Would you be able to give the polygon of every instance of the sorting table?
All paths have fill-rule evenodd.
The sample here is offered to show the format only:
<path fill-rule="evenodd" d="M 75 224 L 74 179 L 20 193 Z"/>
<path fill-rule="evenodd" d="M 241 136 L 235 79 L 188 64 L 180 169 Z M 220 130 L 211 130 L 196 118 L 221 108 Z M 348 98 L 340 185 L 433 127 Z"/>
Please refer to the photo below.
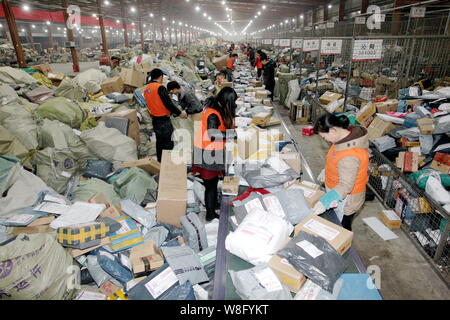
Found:
<path fill-rule="evenodd" d="M 249 269 L 255 266 L 230 253 L 225 248 L 225 240 L 227 236 L 232 230 L 230 219 L 233 215 L 233 211 L 229 202 L 234 199 L 234 196 L 222 196 L 220 217 L 219 220 L 219 229 L 217 242 L 216 261 L 213 296 L 212 300 L 238 300 L 242 299 L 236 293 L 235 289 L 228 271 L 230 270 L 237 271 Z M 366 269 L 354 246 L 352 246 L 343 256 L 346 262 L 347 266 L 345 273 L 366 273 Z M 307 172 L 311 181 L 315 181 L 315 178 L 311 176 L 311 171 L 306 161 L 290 131 L 284 122 L 275 106 L 275 111 L 274 116 L 280 120 L 281 124 L 270 128 L 281 130 L 292 142 L 296 150 L 300 153 L 302 161 L 302 169 L 306 168 L 308 170 L 301 170 Z M 340 226 L 339 220 L 334 210 L 330 210 L 320 216 Z M 247 188 L 240 186 L 240 193 Z"/>

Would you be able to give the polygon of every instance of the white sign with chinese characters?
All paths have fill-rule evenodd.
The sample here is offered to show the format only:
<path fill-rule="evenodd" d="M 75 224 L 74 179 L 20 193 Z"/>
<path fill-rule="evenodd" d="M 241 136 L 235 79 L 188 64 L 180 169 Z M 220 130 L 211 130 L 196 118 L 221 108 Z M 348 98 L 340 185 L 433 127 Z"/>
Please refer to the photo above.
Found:
<path fill-rule="evenodd" d="M 366 23 L 365 18 L 366 17 L 355 17 L 355 24 L 364 24 Z"/>
<path fill-rule="evenodd" d="M 290 47 L 290 39 L 280 39 L 280 47 Z"/>
<path fill-rule="evenodd" d="M 279 46 L 279 41 L 280 43 L 279 39 L 275 39 L 274 42 L 274 46 Z"/>
<path fill-rule="evenodd" d="M 295 49 L 301 49 L 303 46 L 303 39 L 292 39 L 292 48 Z"/>
<path fill-rule="evenodd" d="M 412 7 L 411 10 L 410 15 L 411 13 L 411 18 L 421 18 L 425 17 L 426 9 L 427 8 L 422 6 L 420 7 Z"/>
<path fill-rule="evenodd" d="M 319 49 L 320 42 L 319 44 L 320 39 L 304 39 L 303 42 L 303 52 L 318 51 Z"/>
<path fill-rule="evenodd" d="M 326 24 L 327 28 L 331 29 L 334 28 L 334 22 L 329 22 Z"/>
<path fill-rule="evenodd" d="M 271 45 L 272 43 L 272 39 L 265 39 L 263 40 L 264 44 L 266 44 Z"/>
<path fill-rule="evenodd" d="M 337 55 L 341 54 L 342 48 L 342 39 L 322 39 L 321 42 L 321 55 Z"/>
<path fill-rule="evenodd" d="M 352 56 L 353 61 L 376 60 L 380 60 L 382 56 L 383 40 L 381 39 L 369 39 L 365 40 L 355 40 L 354 44 L 353 53 L 353 58 Z"/>
<path fill-rule="evenodd" d="M 319 27 L 319 29 L 323 30 L 326 29 L 326 24 L 320 24 Z"/>

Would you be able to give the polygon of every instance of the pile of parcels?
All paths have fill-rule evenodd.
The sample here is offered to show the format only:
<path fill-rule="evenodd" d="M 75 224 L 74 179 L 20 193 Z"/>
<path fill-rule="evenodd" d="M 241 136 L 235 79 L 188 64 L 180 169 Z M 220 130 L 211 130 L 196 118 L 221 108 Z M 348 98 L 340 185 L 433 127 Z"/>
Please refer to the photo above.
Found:
<path fill-rule="evenodd" d="M 104 70 L 90 69 L 73 78 L 52 71 L 49 65 L 40 65 L 22 70 L 9 67 L 0 67 L 0 208 L 0 264 L 8 266 L 20 260 L 21 267 L 8 272 L 0 281 L 0 299 L 116 299 L 114 293 L 126 291 L 129 299 L 175 299 L 194 298 L 193 285 L 202 282 L 206 289 L 210 288 L 214 269 L 217 220 L 206 226 L 197 218 L 204 201 L 204 188 L 199 179 L 187 178 L 186 164 L 176 166 L 167 154 L 160 165 L 154 158 L 156 151 L 151 119 L 142 95 L 149 71 L 155 67 L 163 68 L 168 80 L 176 80 L 187 90 L 194 88 L 201 101 L 206 98 L 211 81 L 205 85 L 186 64 L 177 59 L 162 60 L 155 54 L 140 64 L 134 63 L 136 57 L 127 62 L 130 68 L 122 68 L 118 77 L 111 79 Z M 189 270 L 202 270 L 197 281 L 182 274 L 185 267 Z M 81 283 L 89 287 L 85 290 L 79 290 L 80 284 L 73 275 L 81 270 Z M 160 279 L 174 280 L 175 272 L 180 275 L 168 288 Z M 153 281 L 138 282 L 151 274 Z M 144 291 L 151 294 L 147 297 L 140 290 L 145 287 L 152 288 Z M 201 230 L 202 242 L 195 240 Z"/>
<path fill-rule="evenodd" d="M 450 136 L 450 78 L 420 81 L 402 89 L 397 77 L 385 75 L 385 70 L 376 75 L 354 70 L 353 75 L 359 77 L 360 83 L 355 83 L 352 77 L 348 90 L 347 104 L 345 107 L 345 81 L 340 79 L 345 68 L 338 68 L 334 62 L 332 67 L 328 68 L 326 74 L 319 78 L 319 89 L 316 96 L 320 104 L 330 113 L 346 114 L 352 124 L 358 124 L 367 128 L 370 140 L 373 146 L 407 176 L 409 184 L 415 184 L 446 211 L 450 213 L 450 195 L 447 190 L 450 185 Z M 411 230 L 422 233 L 425 247 L 435 251 L 448 221 L 434 210 L 424 197 L 414 195 L 396 180 L 394 184 L 395 212 L 401 220 L 409 225 Z M 390 192 L 388 182 L 389 178 L 393 173 L 385 161 L 373 155 L 370 166 L 370 184 L 382 187 L 382 191 L 386 193 Z M 310 115 L 312 106 L 306 98 L 290 103 L 291 118 L 301 123 L 307 122 Z M 311 97 L 315 96 L 314 90 L 316 85 L 313 75 L 301 81 L 298 90 L 308 92 Z"/>
<path fill-rule="evenodd" d="M 0 66 L 18 65 L 16 53 L 13 44 L 5 40 L 0 40 Z M 37 64 L 41 62 L 45 58 L 35 50 L 27 48 L 23 48 L 24 55 L 25 57 L 25 61 L 29 64 Z"/>
<path fill-rule="evenodd" d="M 370 277 L 366 274 L 344 274 L 348 266 L 343 256 L 351 247 L 353 233 L 327 220 L 313 214 L 313 207 L 324 193 L 317 184 L 306 181 L 300 181 L 301 171 L 301 156 L 280 129 L 263 130 L 266 121 L 259 111 L 254 115 L 250 115 L 254 109 L 271 107 L 264 105 L 265 98 L 257 98 L 259 83 L 249 71 L 248 63 L 238 66 L 234 76 L 234 86 L 239 95 L 237 113 L 243 115 L 236 119 L 238 141 L 234 147 L 231 165 L 221 187 L 223 195 L 233 196 L 231 201 L 232 211 L 229 221 L 231 231 L 225 239 L 226 251 L 255 266 L 238 271 L 228 270 L 237 295 L 244 300 L 310 300 L 381 299 L 375 287 L 367 286 Z"/>

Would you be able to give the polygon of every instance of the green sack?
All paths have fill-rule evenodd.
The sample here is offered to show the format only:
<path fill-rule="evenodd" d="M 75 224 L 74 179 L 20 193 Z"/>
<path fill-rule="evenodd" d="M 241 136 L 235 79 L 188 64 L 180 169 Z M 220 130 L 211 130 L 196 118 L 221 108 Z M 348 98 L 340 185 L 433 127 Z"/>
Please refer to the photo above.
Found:
<path fill-rule="evenodd" d="M 11 104 L 0 108 L 0 125 L 1 125 L 10 132 L 10 134 L 16 138 L 27 150 L 34 150 L 38 148 L 37 133 L 37 126 L 35 121 L 28 112 L 24 109 L 22 105 L 18 104 Z"/>
<path fill-rule="evenodd" d="M 83 122 L 80 127 L 80 131 L 84 131 L 89 130 L 95 128 L 98 124 L 97 120 L 96 119 L 94 116 L 90 116 L 84 121 Z"/>
<path fill-rule="evenodd" d="M 106 127 L 104 122 L 100 122 L 96 128 L 82 132 L 80 137 L 86 144 L 90 151 L 100 159 L 112 162 L 117 161 L 137 161 L 137 146 L 134 140 L 124 135 L 116 129 Z"/>
<path fill-rule="evenodd" d="M 409 175 L 408 178 L 414 181 L 421 189 L 425 190 L 426 185 L 429 177 L 432 175 L 439 175 L 442 185 L 446 188 L 450 187 L 450 175 L 443 174 L 435 170 L 431 169 L 427 169 L 425 170 L 421 170 L 416 172 Z"/>
<path fill-rule="evenodd" d="M 12 135 L 10 133 L 5 127 L 0 126 L 0 155 L 13 155 L 20 159 L 24 159 L 28 154 L 28 150 L 21 144 L 19 140 Z M 25 165 L 30 168 L 29 164 Z"/>
<path fill-rule="evenodd" d="M 36 168 L 36 175 L 42 179 L 45 183 L 57 192 L 61 194 L 67 191 L 69 181 L 79 170 L 79 165 L 76 158 L 73 153 L 68 150 L 57 150 L 53 148 L 46 148 L 35 153 L 32 159 L 32 163 Z"/>
<path fill-rule="evenodd" d="M 69 78 L 65 77 L 59 86 L 55 91 L 55 96 L 58 97 L 64 97 L 71 100 L 79 102 L 82 102 L 86 100 L 87 96 L 87 91 L 85 90 L 73 80 Z"/>
<path fill-rule="evenodd" d="M 113 185 L 116 191 L 122 199 L 129 199 L 139 204 L 143 202 L 145 198 L 147 191 L 150 190 L 154 192 L 158 190 L 158 185 L 154 178 L 142 169 L 135 167 L 133 167 L 126 171 L 121 174 L 114 180 Z"/>
<path fill-rule="evenodd" d="M 1 86 L 0 87 L 0 107 L 3 105 L 7 105 L 14 102 L 18 103 L 20 101 L 19 98 L 18 94 L 16 92 L 11 86 L 7 85 L 3 85 Z"/>
<path fill-rule="evenodd" d="M 74 155 L 79 163 L 80 169 L 84 169 L 88 159 L 94 159 L 96 158 L 89 150 L 86 145 L 74 131 L 68 126 L 58 121 L 52 121 L 45 118 L 38 127 L 38 133 L 39 147 L 42 149 L 49 147 L 59 150 L 70 150 Z"/>
<path fill-rule="evenodd" d="M 17 157 L 8 155 L 3 155 L 5 156 L 0 156 L 0 194 L 2 194 L 9 188 L 8 177 L 10 176 L 11 170 L 13 170 L 17 166 L 20 161 Z"/>
<path fill-rule="evenodd" d="M 6 66 L 8 67 L 0 67 L 0 83 L 10 85 L 16 85 L 14 84 L 23 85 L 30 85 L 37 82 L 36 81 L 36 80 L 26 72 L 19 69 L 14 68 L 10 67 Z"/>
<path fill-rule="evenodd" d="M 2 299 L 11 300 L 67 300 L 73 297 L 76 287 L 80 286 L 78 278 L 74 276 L 76 268 L 70 269 L 74 264 L 73 258 L 68 251 L 63 248 L 56 240 L 54 235 L 48 234 L 20 234 L 12 241 L 1 247 L 0 254 L 0 265 L 2 265 L 0 280 L 0 288 L 2 288 Z"/>
<path fill-rule="evenodd" d="M 102 193 L 110 204 L 113 205 L 121 200 L 111 184 L 109 184 L 99 179 L 93 178 L 84 181 L 80 181 L 72 195 L 73 201 L 82 201 L 86 202 L 92 198 L 96 193 Z"/>
<path fill-rule="evenodd" d="M 72 128 L 80 129 L 81 124 L 87 117 L 87 113 L 76 103 L 66 98 L 62 97 L 57 97 L 48 100 L 38 107 L 34 112 L 34 114 L 41 118 L 45 118 L 51 120 L 57 120 L 68 125 Z"/>

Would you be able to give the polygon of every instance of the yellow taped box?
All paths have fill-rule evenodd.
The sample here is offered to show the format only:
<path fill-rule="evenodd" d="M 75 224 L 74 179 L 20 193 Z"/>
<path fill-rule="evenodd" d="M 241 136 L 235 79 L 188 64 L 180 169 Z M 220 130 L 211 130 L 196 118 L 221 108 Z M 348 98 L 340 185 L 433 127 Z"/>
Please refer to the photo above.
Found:
<path fill-rule="evenodd" d="M 296 293 L 301 289 L 306 280 L 305 276 L 294 268 L 287 260 L 282 258 L 277 255 L 273 255 L 269 262 L 268 261 L 268 266 L 272 269 L 282 283 L 287 286 L 290 291 Z"/>
<path fill-rule="evenodd" d="M 396 213 L 392 210 L 382 210 L 380 214 L 380 218 L 386 226 L 390 228 L 391 229 L 399 229 L 401 226 L 402 222 L 401 220 Z"/>
<path fill-rule="evenodd" d="M 295 227 L 295 236 L 300 232 L 305 232 L 310 234 L 319 236 L 325 239 L 329 244 L 335 248 L 338 253 L 342 255 L 351 247 L 352 243 L 353 236 L 353 232 L 343 228 L 329 221 L 312 214 L 303 221 Z"/>
<path fill-rule="evenodd" d="M 101 243 L 101 239 L 106 238 L 111 228 L 103 222 L 91 222 L 88 223 L 73 225 L 66 227 L 62 227 L 57 229 L 57 241 L 61 244 L 66 247 L 70 247 L 82 250 L 90 247 L 98 245 Z"/>

